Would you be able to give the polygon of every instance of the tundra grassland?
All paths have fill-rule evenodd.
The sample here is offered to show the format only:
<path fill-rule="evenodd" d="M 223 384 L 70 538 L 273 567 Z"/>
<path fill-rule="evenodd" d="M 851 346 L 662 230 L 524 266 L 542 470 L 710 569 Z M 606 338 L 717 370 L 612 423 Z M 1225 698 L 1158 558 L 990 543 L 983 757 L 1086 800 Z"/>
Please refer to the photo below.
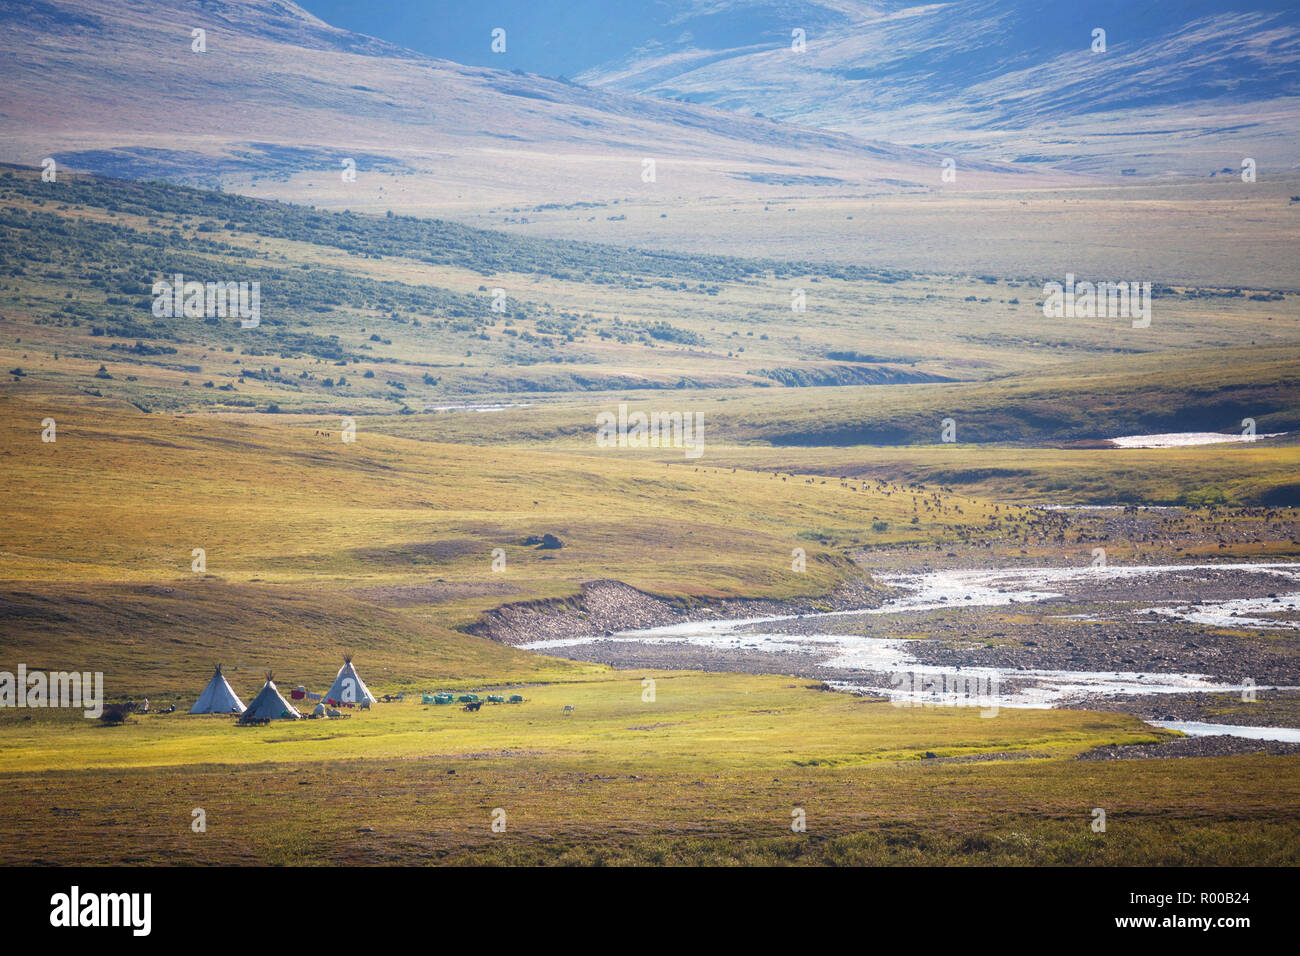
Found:
<path fill-rule="evenodd" d="M 618 203 L 579 204 L 521 203 L 517 209 L 460 202 L 429 202 L 421 214 L 450 216 L 470 224 L 526 237 L 579 238 L 638 248 L 859 264 L 924 273 L 1015 276 L 1029 268 L 1062 281 L 1065 272 L 1101 278 L 1141 277 L 1174 285 L 1221 287 L 1243 284 L 1300 292 L 1300 277 L 1292 266 L 1300 181 L 1293 171 L 1270 173 L 1247 185 L 1236 176 L 1071 184 L 973 182 L 959 172 L 956 184 L 925 183 L 910 189 L 881 184 L 857 188 L 791 186 L 762 195 L 713 195 L 682 203 L 667 189 L 626 191 Z M 288 187 L 273 194 L 292 201 L 319 202 L 319 179 L 312 190 Z M 355 200 L 338 187 L 326 190 L 331 208 L 351 206 Z"/>
<path fill-rule="evenodd" d="M 992 521 L 1028 521 L 1032 511 L 886 482 L 782 481 L 760 471 L 670 466 L 651 457 L 440 444 L 360 431 L 354 444 L 290 422 L 152 414 L 103 398 L 53 406 L 5 398 L 5 653 L 37 670 L 103 669 L 109 699 L 150 696 L 155 712 L 109 728 L 66 711 L 3 710 L 0 771 L 14 797 L 0 808 L 5 862 L 219 863 L 404 862 L 481 863 L 1097 863 L 1294 862 L 1295 758 L 1255 756 L 1110 763 L 1074 760 L 1082 751 L 1167 738 L 1133 716 L 1079 711 L 1005 711 L 988 720 L 976 709 L 907 708 L 826 692 L 817 683 L 760 675 L 624 671 L 533 655 L 458 631 L 485 609 L 507 602 L 571 597 L 592 576 L 612 577 L 689 604 L 719 596 L 816 594 L 858 573 L 842 555 L 884 522 L 874 546 L 944 547 Z M 246 700 L 258 689 L 261 667 L 274 667 L 281 687 L 322 684 L 343 649 L 354 650 L 373 691 L 408 697 L 340 720 L 237 728 L 229 718 L 184 715 L 216 659 Z M 489 705 L 477 714 L 419 703 L 419 691 L 499 689 L 524 695 L 525 703 Z M 565 547 L 542 552 L 522 540 L 547 530 Z M 60 422 L 56 443 L 39 441 L 43 414 Z M 808 573 L 791 574 L 790 551 L 807 548 Z M 1105 835 L 1089 829 L 1098 805 L 1112 820 Z M 494 545 L 507 550 L 507 572 L 490 570 Z M 191 548 L 205 546 L 206 572 L 191 571 Z M 789 831 L 796 809 L 810 814 L 807 833 Z M 207 833 L 190 830 L 193 808 L 205 810 Z M 490 830 L 496 808 L 506 811 L 506 833 Z M 155 713 L 175 699 L 177 714 Z"/>
<path fill-rule="evenodd" d="M 753 471 L 680 470 L 646 458 L 442 444 L 369 433 L 361 421 L 353 443 L 304 423 L 147 414 L 123 403 L 82 397 L 64 405 L 1 398 L 0 453 L 6 468 L 4 571 L 7 651 L 38 655 L 52 666 L 102 670 L 113 679 L 158 672 L 159 690 L 178 689 L 217 660 L 250 666 L 275 666 L 283 678 L 307 679 L 299 668 L 322 658 L 321 642 L 367 654 L 392 654 L 378 666 L 406 672 L 406 682 L 435 677 L 530 679 L 583 671 L 452 631 L 502 603 L 572 599 L 585 581 L 610 578 L 688 605 L 725 597 L 812 598 L 861 576 L 845 551 L 880 541 L 933 544 L 988 522 L 995 506 L 962 496 L 943 495 L 943 511 L 917 516 L 919 490 L 781 482 Z M 55 442 L 40 440 L 44 419 L 55 420 Z M 791 570 L 796 547 L 806 554 L 806 571 Z M 558 536 L 563 548 L 539 548 L 545 534 Z"/>
<path fill-rule="evenodd" d="M 0 457 L 4 478 L 0 579 L 3 667 L 104 672 L 106 697 L 179 704 L 110 728 L 63 711 L 0 709 L 0 860 L 7 863 L 612 862 L 1296 863 L 1296 758 L 1261 755 L 1121 762 L 1076 761 L 1081 752 L 1168 738 L 1131 715 L 1088 712 L 897 708 L 772 675 L 626 671 L 529 653 L 467 632 L 482 615 L 505 604 L 566 604 L 578 613 L 584 584 L 614 579 L 691 611 L 724 598 L 823 601 L 844 585 L 884 597 L 851 554 L 946 552 L 973 544 L 1059 557 L 1060 527 L 1023 503 L 1181 503 L 1187 534 L 1217 535 L 1216 557 L 1294 555 L 1295 541 L 1267 535 L 1297 482 L 1295 445 L 1265 441 L 1227 448 L 1126 453 L 1082 446 L 1128 430 L 1235 429 L 1247 415 L 1266 433 L 1297 424 L 1296 295 L 1275 287 L 1161 286 L 1149 329 L 1114 320 L 1044 320 L 1039 275 L 974 275 L 663 253 L 493 233 L 410 218 L 335 213 L 171 186 L 65 176 L 49 191 L 29 170 L 0 173 Z M 270 668 L 282 688 L 322 686 L 350 650 L 373 691 L 407 697 L 345 718 L 248 728 L 184 714 L 218 661 L 246 701 Z M 625 402 L 634 409 L 702 414 L 704 451 L 596 448 L 594 415 Z M 246 330 L 232 317 L 155 315 L 151 285 L 179 273 L 196 280 L 260 282 L 261 323 Z M 419 703 L 422 691 L 508 689 L 528 699 L 471 713 Z M 955 419 L 959 442 L 936 447 L 942 418 Z M 1112 819 L 1105 835 L 1089 829 L 1096 806 Z M 208 812 L 208 833 L 190 830 L 192 808 Z M 808 811 L 807 833 L 790 831 L 793 810 Z M 511 820 L 504 834 L 489 829 L 495 807 Z"/>
<path fill-rule="evenodd" d="M 900 708 L 822 691 L 818 685 L 750 675 L 611 673 L 595 681 L 525 688 L 525 703 L 489 705 L 476 714 L 407 700 L 326 724 L 308 721 L 239 730 L 225 717 L 144 716 L 112 729 L 63 715 L 2 724 L 5 757 L 0 773 L 13 797 L 0 807 L 0 856 L 6 863 L 275 864 L 368 863 L 620 863 L 1083 864 L 1295 863 L 1297 787 L 1293 758 L 1247 757 L 1105 763 L 1071 759 L 1089 746 L 1147 742 L 1163 735 L 1127 716 L 1067 711 L 1017 711 L 984 720 L 975 709 Z M 1091 829 L 1098 805 L 1108 814 L 1105 833 Z M 644 699 L 644 678 L 656 679 L 654 701 Z M 204 811 L 205 832 L 192 830 L 195 809 Z M 801 810 L 807 830 L 791 830 Z"/>
<path fill-rule="evenodd" d="M 43 185 L 31 171 L 11 170 L 0 182 L 0 354 L 13 386 L 116 396 L 151 411 L 410 415 L 470 402 L 547 403 L 580 396 L 673 395 L 672 402 L 738 400 L 736 438 L 774 443 L 911 443 L 930 440 L 934 414 L 967 412 L 965 439 L 1047 441 L 1104 436 L 1156 421 L 1228 428 L 1241 405 L 1265 431 L 1296 425 L 1296 346 L 1300 296 L 1285 288 L 1171 284 L 1154 277 L 1151 326 L 1133 329 L 1128 318 L 1047 319 L 1041 310 L 1043 282 L 1064 280 L 1055 270 L 1020 274 L 929 273 L 784 260 L 677 254 L 491 233 L 450 223 L 330 212 L 172 186 L 78 177 Z M 180 274 L 193 281 L 258 281 L 262 291 L 260 326 L 251 330 L 228 318 L 154 315 L 152 285 Z M 1233 408 L 1214 408 L 1210 392 L 1233 389 Z M 541 421 L 529 440 L 548 437 Z"/>
<path fill-rule="evenodd" d="M 871 446 L 871 454 L 898 452 L 900 446 L 945 444 L 948 449 L 1015 445 L 1016 453 L 1032 446 L 1109 451 L 1109 438 L 1192 430 L 1240 434 L 1246 417 L 1254 420 L 1259 438 L 1250 448 L 1294 445 L 1294 437 L 1277 442 L 1261 436 L 1292 430 L 1300 415 L 1300 352 L 1292 345 L 1267 349 L 1208 351 L 1125 358 L 1107 363 L 1107 372 L 1098 373 L 1096 363 L 1067 364 L 1034 374 L 1018 374 L 982 382 L 894 385 L 886 387 L 816 387 L 633 393 L 570 396 L 527 407 L 504 408 L 493 415 L 491 430 L 463 416 L 443 414 L 416 419 L 376 415 L 372 426 L 410 437 L 483 444 L 531 440 L 561 443 L 575 449 L 592 448 L 596 416 L 626 403 L 630 411 L 654 412 L 682 408 L 702 414 L 709 444 L 772 446 L 754 455 L 796 462 L 817 446 L 842 446 L 846 458 L 859 446 Z M 954 441 L 942 442 L 946 418 L 952 421 Z"/>

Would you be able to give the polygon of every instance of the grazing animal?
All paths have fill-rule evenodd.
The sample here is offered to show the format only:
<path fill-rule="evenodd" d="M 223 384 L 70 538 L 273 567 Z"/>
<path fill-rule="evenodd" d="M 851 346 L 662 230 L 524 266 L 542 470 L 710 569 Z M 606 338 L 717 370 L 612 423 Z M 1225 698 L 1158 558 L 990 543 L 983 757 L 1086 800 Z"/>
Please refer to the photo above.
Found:
<path fill-rule="evenodd" d="M 107 725 L 115 725 L 125 723 L 128 715 L 132 709 L 131 705 L 115 704 L 109 704 L 104 707 L 103 712 L 99 718 L 101 722 Z"/>
<path fill-rule="evenodd" d="M 566 715 L 571 715 L 574 711 L 574 707 L 571 705 L 565 705 L 562 712 Z"/>

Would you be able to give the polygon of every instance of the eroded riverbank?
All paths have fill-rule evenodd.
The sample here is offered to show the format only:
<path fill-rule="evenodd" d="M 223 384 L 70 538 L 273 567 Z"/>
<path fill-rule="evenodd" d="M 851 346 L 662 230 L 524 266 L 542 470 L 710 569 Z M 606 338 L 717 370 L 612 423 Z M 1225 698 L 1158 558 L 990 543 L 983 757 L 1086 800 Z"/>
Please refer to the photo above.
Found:
<path fill-rule="evenodd" d="M 656 620 L 620 615 L 606 604 L 627 608 L 625 590 L 609 583 L 590 590 L 600 603 L 565 614 L 536 614 L 511 622 L 511 643 L 544 653 L 624 667 L 777 673 L 816 679 L 839 691 L 890 698 L 901 704 L 950 704 L 952 683 L 981 687 L 981 707 L 1066 707 L 1123 711 L 1151 720 L 1189 720 L 1228 726 L 1300 727 L 1300 661 L 1293 637 L 1300 624 L 1300 562 L 1226 562 L 1218 564 L 1167 564 L 1140 566 L 987 568 L 876 574 L 891 593 L 840 594 L 835 607 L 795 608 L 775 602 L 733 602 L 727 606 L 686 611 L 649 599 Z M 1259 741 L 1240 734 L 1208 743 L 1170 748 L 1168 754 L 1265 750 L 1287 753 L 1296 743 Z M 1227 720 L 1189 705 L 1190 700 L 1228 696 L 1242 701 Z M 851 604 L 865 595 L 870 606 Z"/>

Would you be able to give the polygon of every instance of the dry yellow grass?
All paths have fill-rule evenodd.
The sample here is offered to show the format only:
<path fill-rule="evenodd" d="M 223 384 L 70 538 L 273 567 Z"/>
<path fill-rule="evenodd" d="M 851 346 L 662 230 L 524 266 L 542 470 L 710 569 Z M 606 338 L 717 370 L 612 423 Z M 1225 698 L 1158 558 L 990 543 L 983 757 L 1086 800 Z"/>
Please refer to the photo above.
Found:
<path fill-rule="evenodd" d="M 326 589 L 444 582 L 510 584 L 524 594 L 543 597 L 573 593 L 579 581 L 609 577 L 658 593 L 692 597 L 743 593 L 783 596 L 824 592 L 851 571 L 831 545 L 867 542 L 877 517 L 891 526 L 878 540 L 929 541 L 947 524 L 980 525 L 992 507 L 961 496 L 944 496 L 944 514 L 916 511 L 917 493 L 786 477 L 686 462 L 668 466 L 649 452 L 607 450 L 600 454 L 439 444 L 369 432 L 362 421 L 353 444 L 312 426 L 146 415 L 116 407 L 4 401 L 0 441 L 10 493 L 5 500 L 6 544 L 0 576 L 15 581 L 191 581 L 192 549 L 206 550 L 206 572 L 224 581 L 306 585 Z M 566 543 L 559 551 L 539 551 L 521 539 L 550 532 Z M 793 573 L 791 553 L 798 546 L 808 551 L 808 573 Z M 506 551 L 507 571 L 501 576 L 491 571 L 492 549 Z M 41 442 L 41 420 L 57 421 L 57 442 Z"/>

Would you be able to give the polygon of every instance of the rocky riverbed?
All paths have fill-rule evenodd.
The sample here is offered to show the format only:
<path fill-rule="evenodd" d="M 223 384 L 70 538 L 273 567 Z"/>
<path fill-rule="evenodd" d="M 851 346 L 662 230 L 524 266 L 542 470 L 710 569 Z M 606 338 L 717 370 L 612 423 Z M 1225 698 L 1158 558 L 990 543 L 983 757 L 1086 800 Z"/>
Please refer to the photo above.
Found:
<path fill-rule="evenodd" d="M 1247 726 L 1300 727 L 1300 658 L 1293 615 L 1280 611 L 1270 626 L 1214 627 L 1168 613 L 1169 608 L 1200 608 L 1247 597 L 1271 604 L 1300 589 L 1300 566 L 1257 567 L 1234 561 L 1220 565 L 1105 569 L 967 567 L 956 572 L 893 569 L 815 602 L 736 601 L 686 608 L 611 582 L 589 584 L 578 602 L 501 608 L 481 622 L 479 633 L 550 654 L 626 668 L 774 673 L 814 679 L 850 693 L 897 698 L 901 672 L 913 672 L 904 680 L 933 687 L 955 676 L 995 679 L 999 706 L 1056 706 L 1127 712 L 1146 719 L 1172 719 Z M 1216 753 L 1290 752 L 1295 745 L 1226 736 L 1151 745 L 1123 756 L 1177 756 Z"/>
<path fill-rule="evenodd" d="M 507 644 L 518 645 L 543 640 L 570 639 L 687 622 L 822 612 L 879 606 L 892 594 L 892 590 L 866 580 L 847 583 L 825 597 L 790 601 L 738 599 L 696 604 L 692 606 L 666 601 L 615 581 L 596 581 L 585 585 L 577 601 L 532 602 L 505 605 L 486 614 L 467 631 Z"/>

